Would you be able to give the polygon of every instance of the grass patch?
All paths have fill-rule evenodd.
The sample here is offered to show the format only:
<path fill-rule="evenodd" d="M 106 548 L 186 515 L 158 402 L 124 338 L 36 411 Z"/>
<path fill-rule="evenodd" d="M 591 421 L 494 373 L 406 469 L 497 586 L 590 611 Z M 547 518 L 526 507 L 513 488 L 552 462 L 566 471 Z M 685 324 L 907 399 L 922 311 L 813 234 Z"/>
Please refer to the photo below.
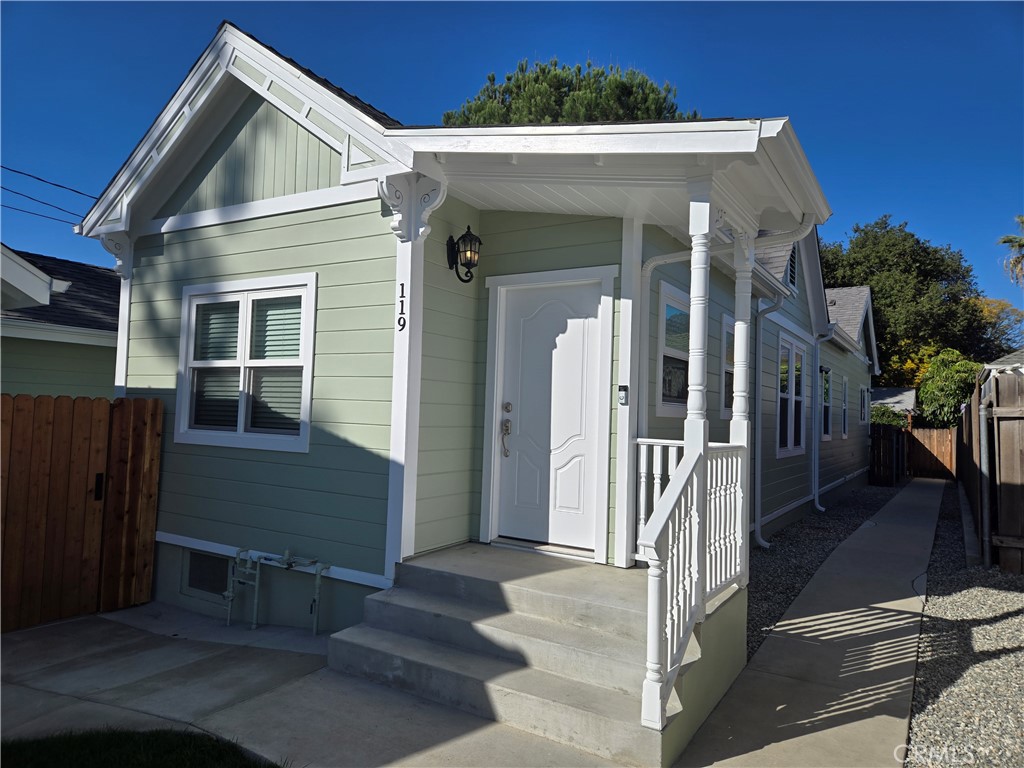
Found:
<path fill-rule="evenodd" d="M 121 766 L 137 768 L 277 768 L 281 766 L 258 757 L 235 744 L 207 734 L 169 730 L 135 731 L 119 729 L 106 729 L 86 732 L 64 733 L 42 738 L 4 740 L 0 746 L 0 760 L 4 765 L 22 768 L 114 768 Z"/>

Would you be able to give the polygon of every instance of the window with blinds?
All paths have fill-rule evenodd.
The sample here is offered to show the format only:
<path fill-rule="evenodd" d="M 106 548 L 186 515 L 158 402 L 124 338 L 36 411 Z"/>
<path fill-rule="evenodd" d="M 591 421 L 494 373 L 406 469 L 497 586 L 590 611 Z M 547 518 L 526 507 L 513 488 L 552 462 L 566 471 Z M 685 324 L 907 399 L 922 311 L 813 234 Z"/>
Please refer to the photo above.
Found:
<path fill-rule="evenodd" d="M 279 450 L 305 450 L 293 440 L 300 437 L 302 446 L 308 447 L 309 415 L 311 404 L 312 333 L 315 298 L 315 274 L 292 278 L 243 281 L 219 286 L 225 290 L 208 291 L 212 286 L 186 287 L 183 299 L 183 353 L 178 412 L 187 416 L 176 424 L 176 438 L 184 442 L 257 447 Z"/>

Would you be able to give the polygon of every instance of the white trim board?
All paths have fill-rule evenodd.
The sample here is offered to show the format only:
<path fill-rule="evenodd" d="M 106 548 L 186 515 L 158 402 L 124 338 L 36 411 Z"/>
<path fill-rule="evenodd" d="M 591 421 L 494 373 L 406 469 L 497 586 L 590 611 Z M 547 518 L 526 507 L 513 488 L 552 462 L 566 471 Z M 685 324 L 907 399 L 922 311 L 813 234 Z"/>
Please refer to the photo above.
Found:
<path fill-rule="evenodd" d="M 4 337 L 96 346 L 111 347 L 117 347 L 117 332 L 88 329 L 71 326 L 50 325 L 31 321 L 5 318 L 0 325 L 0 334 Z"/>
<path fill-rule="evenodd" d="M 155 538 L 156 542 L 203 552 L 235 558 L 239 551 L 247 551 L 259 556 L 281 557 L 283 555 L 240 547 L 236 547 L 157 530 Z M 393 580 L 381 575 L 332 565 L 322 571 L 323 575 L 329 579 L 383 589 L 387 589 L 393 586 Z M 296 566 L 288 570 L 315 574 L 315 566 Z M 267 564 L 274 566 L 273 561 Z"/>

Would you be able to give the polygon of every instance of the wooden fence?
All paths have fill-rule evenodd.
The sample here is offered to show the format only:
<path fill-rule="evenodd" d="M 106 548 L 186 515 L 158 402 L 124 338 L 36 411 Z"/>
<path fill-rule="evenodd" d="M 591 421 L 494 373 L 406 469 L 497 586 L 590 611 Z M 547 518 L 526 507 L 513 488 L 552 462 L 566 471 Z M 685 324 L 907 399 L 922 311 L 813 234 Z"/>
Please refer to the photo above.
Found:
<path fill-rule="evenodd" d="M 950 478 L 955 476 L 956 464 L 954 429 L 928 429 L 915 427 L 910 432 L 908 443 L 908 470 L 910 475 L 916 477 L 927 477 Z"/>
<path fill-rule="evenodd" d="M 1018 574 L 1024 573 L 1024 372 L 1011 370 L 992 373 L 979 384 L 961 421 L 958 444 L 959 461 L 958 477 L 963 484 L 983 549 L 1002 570 Z M 983 408 L 987 418 L 981 418 Z"/>
<path fill-rule="evenodd" d="M 145 603 L 151 596 L 163 406 L 161 400 L 119 400 L 1 395 L 0 400 L 0 501 L 2 505 L 2 631 L 6 632 L 54 620 Z"/>

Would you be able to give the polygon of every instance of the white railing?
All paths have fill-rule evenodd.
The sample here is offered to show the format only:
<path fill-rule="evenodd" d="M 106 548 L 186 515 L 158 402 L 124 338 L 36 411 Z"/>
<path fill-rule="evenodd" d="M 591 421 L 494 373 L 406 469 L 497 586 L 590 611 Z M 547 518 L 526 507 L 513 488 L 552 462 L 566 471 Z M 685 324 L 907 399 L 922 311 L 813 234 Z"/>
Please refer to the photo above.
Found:
<path fill-rule="evenodd" d="M 682 450 L 681 442 L 638 439 L 638 558 L 648 559 L 648 616 L 646 673 L 642 695 L 642 725 L 659 730 L 665 726 L 667 700 L 684 661 L 694 624 L 704 620 L 707 601 L 721 594 L 732 585 L 745 583 L 745 538 L 743 504 L 744 448 L 740 445 L 710 444 L 706 456 L 695 451 L 677 458 Z"/>
<path fill-rule="evenodd" d="M 736 583 L 745 584 L 746 557 L 745 550 L 746 533 L 743 516 L 743 492 L 744 450 L 742 446 L 725 444 L 710 444 L 708 457 L 707 524 L 707 577 L 705 581 L 705 600 L 711 600 Z"/>

